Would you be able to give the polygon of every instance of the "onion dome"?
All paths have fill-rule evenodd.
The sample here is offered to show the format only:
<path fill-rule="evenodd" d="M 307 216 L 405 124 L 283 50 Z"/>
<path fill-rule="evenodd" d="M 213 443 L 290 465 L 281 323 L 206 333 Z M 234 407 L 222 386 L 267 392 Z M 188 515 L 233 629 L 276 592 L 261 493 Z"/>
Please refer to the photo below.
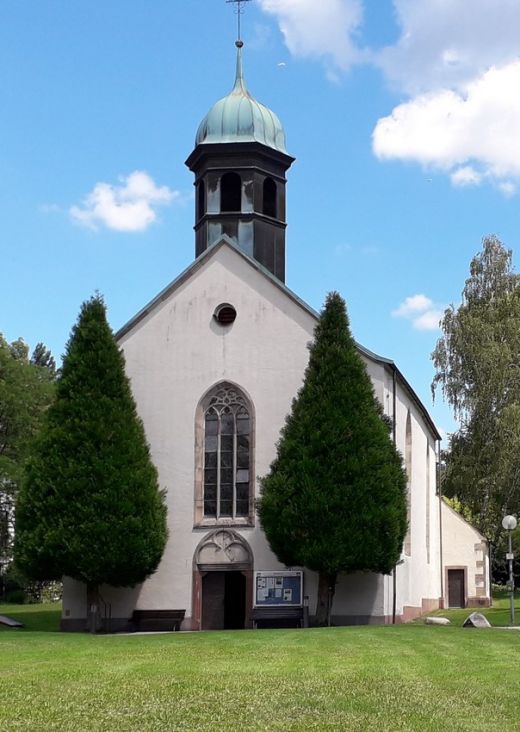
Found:
<path fill-rule="evenodd" d="M 247 89 L 243 74 L 242 63 L 242 41 L 237 41 L 237 63 L 235 84 L 230 94 L 216 102 L 199 126 L 196 137 L 196 146 L 201 144 L 247 142 L 257 142 L 275 150 L 286 153 L 284 129 L 277 115 L 267 107 L 255 100 Z"/>

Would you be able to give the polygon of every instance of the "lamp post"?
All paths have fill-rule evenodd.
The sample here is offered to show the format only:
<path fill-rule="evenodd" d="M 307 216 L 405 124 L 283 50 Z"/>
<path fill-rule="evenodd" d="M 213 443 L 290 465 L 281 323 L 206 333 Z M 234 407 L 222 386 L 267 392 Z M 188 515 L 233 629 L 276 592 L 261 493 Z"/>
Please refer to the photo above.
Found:
<path fill-rule="evenodd" d="M 514 580 L 513 565 L 514 555 L 512 551 L 512 533 L 515 529 L 517 525 L 517 520 L 513 515 L 508 515 L 503 518 L 502 523 L 503 528 L 508 531 L 508 552 L 505 556 L 509 563 L 509 574 L 510 596 L 510 607 L 511 625 L 515 624 L 514 590 Z"/>

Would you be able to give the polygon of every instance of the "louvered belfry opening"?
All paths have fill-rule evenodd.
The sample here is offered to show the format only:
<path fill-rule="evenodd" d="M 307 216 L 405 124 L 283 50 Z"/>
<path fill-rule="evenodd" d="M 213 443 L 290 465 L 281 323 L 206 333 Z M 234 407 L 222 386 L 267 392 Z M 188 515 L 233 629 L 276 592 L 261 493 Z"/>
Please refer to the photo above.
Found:
<path fill-rule="evenodd" d="M 242 42 L 237 47 L 237 61 L 235 83 L 231 92 L 217 101 L 202 120 L 196 135 L 195 148 L 185 163 L 195 175 L 195 183 L 197 187 L 195 225 L 195 253 L 196 257 L 225 237 L 232 241 L 243 253 L 257 261 L 281 281 L 285 283 L 286 173 L 295 160 L 286 151 L 284 128 L 276 113 L 256 100 L 247 88 L 242 67 Z"/>

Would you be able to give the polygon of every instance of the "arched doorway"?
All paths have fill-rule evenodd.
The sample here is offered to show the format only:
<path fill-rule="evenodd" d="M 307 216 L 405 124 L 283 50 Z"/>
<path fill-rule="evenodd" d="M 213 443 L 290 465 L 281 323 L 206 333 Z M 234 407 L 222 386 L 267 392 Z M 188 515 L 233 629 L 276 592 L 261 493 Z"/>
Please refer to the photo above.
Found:
<path fill-rule="evenodd" d="M 193 606 L 193 629 L 209 630 L 251 628 L 253 560 L 249 544 L 238 533 L 230 529 L 218 529 L 206 535 L 198 545 L 194 557 Z"/>

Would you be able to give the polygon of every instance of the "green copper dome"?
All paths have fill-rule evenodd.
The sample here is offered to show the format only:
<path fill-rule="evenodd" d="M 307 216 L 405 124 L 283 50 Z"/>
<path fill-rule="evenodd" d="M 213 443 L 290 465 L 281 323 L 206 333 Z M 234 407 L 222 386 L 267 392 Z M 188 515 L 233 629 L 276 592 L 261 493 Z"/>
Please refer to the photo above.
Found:
<path fill-rule="evenodd" d="M 231 93 L 217 102 L 210 110 L 199 126 L 196 137 L 196 145 L 214 143 L 257 142 L 286 154 L 284 129 L 277 115 L 265 106 L 254 99 L 247 89 L 243 75 L 241 51 L 242 46 L 241 42 L 237 42 L 237 64 L 235 84 Z"/>

